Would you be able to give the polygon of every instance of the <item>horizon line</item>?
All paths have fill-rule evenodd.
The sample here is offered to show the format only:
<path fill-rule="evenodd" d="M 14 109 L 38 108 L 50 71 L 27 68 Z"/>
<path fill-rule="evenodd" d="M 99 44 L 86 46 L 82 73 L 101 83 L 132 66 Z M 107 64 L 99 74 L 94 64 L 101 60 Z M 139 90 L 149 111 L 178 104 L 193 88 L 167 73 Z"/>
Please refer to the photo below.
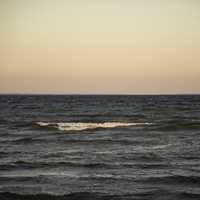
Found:
<path fill-rule="evenodd" d="M 60 96 L 78 96 L 110 96 L 142 96 L 155 96 L 164 95 L 168 96 L 185 95 L 200 95 L 200 93 L 0 93 L 1 96 L 6 95 L 19 95 L 24 96 L 33 95 L 40 96 L 44 95 L 51 96 L 55 95 Z"/>

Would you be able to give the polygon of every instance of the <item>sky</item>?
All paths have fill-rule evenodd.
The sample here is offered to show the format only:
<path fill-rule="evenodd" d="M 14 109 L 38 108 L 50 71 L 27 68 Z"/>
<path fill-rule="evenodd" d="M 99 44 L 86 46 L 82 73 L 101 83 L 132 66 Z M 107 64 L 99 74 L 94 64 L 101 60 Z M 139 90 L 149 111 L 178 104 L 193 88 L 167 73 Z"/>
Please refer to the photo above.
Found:
<path fill-rule="evenodd" d="M 200 1 L 196 0 L 100 0 L 7 0 L 0 0 L 0 93 L 22 93 L 26 94 L 35 93 L 40 94 L 44 93 L 53 94 L 173 94 L 200 93 Z"/>

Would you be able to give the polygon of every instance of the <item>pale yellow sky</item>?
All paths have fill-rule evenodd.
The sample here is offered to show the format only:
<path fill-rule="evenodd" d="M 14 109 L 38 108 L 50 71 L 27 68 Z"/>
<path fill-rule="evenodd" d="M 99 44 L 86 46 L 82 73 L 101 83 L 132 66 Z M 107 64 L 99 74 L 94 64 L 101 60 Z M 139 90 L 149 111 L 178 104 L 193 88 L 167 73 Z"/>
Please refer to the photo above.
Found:
<path fill-rule="evenodd" d="M 177 93 L 200 93 L 200 1 L 196 0 L 112 0 L 33 0 L 0 0 L 0 93 L 79 93 L 83 94 L 94 93 L 142 94 Z"/>

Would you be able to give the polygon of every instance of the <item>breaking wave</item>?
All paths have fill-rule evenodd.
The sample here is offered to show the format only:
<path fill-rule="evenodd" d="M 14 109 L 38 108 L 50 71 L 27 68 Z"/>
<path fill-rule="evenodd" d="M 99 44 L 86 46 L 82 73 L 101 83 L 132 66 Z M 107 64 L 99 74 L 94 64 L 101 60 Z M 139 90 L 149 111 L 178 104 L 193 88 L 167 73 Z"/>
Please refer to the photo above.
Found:
<path fill-rule="evenodd" d="M 74 122 L 65 122 L 67 123 L 62 122 L 58 123 L 48 122 L 36 122 L 36 126 L 37 125 L 41 127 L 43 127 L 54 128 L 63 131 L 79 131 L 91 129 L 104 128 L 104 129 L 107 128 L 125 127 L 135 126 L 150 125 L 152 124 L 150 123 L 131 123 L 113 122 L 96 123 L 92 123 Z"/>

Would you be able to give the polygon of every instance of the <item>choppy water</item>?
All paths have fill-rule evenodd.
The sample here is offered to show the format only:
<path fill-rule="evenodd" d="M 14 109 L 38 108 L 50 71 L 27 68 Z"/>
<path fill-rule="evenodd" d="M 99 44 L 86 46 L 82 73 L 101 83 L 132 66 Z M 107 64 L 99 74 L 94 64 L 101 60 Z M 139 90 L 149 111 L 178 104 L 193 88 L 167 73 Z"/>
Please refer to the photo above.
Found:
<path fill-rule="evenodd" d="M 0 96 L 0 199 L 94 199 L 154 199 L 171 199 L 179 200 L 190 199 L 200 199 L 200 96 L 100 96 L 7 96 Z"/>

